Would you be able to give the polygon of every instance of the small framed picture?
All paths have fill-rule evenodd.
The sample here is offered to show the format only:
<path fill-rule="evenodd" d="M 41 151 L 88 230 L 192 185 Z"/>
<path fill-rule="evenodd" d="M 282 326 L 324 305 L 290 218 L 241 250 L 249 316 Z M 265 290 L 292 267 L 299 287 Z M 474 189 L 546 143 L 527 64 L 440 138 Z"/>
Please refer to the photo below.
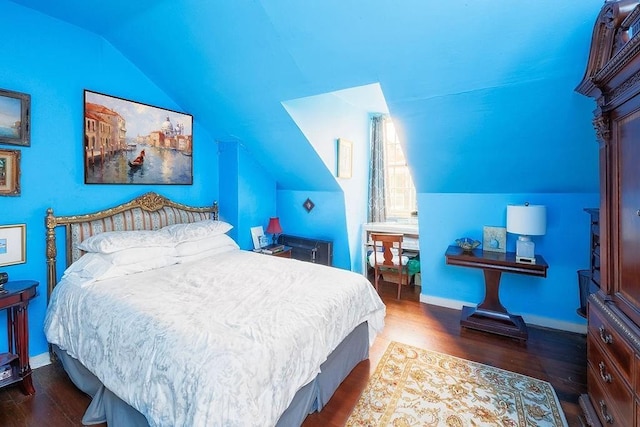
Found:
<path fill-rule="evenodd" d="M 483 229 L 483 245 L 482 247 L 484 251 L 501 252 L 503 253 L 506 252 L 506 227 L 484 226 Z"/>
<path fill-rule="evenodd" d="M 18 224 L 16 225 L 12 225 L 0 226 L 0 266 L 19 264 L 26 262 L 25 232 L 26 226 L 25 224 Z"/>
<path fill-rule="evenodd" d="M 267 239 L 264 233 L 263 226 L 256 226 L 251 228 L 251 233 L 254 250 L 258 250 L 267 245 Z"/>
<path fill-rule="evenodd" d="M 0 196 L 20 196 L 20 150 L 0 150 Z"/>
<path fill-rule="evenodd" d="M 30 95 L 22 93 L 0 89 L 0 144 L 7 144 L 25 146 L 30 146 Z"/>
<path fill-rule="evenodd" d="M 347 140 L 343 138 L 339 138 L 337 141 L 337 178 L 352 178 L 352 165 L 353 145 L 352 141 Z"/>

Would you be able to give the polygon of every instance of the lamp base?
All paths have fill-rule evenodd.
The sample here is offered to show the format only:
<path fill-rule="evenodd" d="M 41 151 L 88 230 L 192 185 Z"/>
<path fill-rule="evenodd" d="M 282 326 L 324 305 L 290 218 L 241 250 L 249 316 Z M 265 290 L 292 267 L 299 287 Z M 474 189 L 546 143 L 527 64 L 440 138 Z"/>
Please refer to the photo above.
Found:
<path fill-rule="evenodd" d="M 518 256 L 516 254 L 516 262 L 526 264 L 536 264 L 536 262 L 535 258 L 533 258 Z"/>
<path fill-rule="evenodd" d="M 531 264 L 535 264 L 535 245 L 533 241 L 532 242 L 529 236 L 520 235 L 516 243 L 516 262 L 521 263 Z"/>

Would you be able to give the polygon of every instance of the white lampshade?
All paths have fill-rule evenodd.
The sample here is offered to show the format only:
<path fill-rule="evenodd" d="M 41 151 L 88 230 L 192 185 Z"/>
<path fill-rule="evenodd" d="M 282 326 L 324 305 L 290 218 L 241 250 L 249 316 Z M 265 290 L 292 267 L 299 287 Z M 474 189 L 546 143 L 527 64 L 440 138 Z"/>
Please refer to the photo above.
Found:
<path fill-rule="evenodd" d="M 523 205 L 507 205 L 507 223 L 506 227 L 508 232 L 525 236 L 545 235 L 546 231 L 546 207 L 542 205 L 532 205 L 527 204 Z"/>

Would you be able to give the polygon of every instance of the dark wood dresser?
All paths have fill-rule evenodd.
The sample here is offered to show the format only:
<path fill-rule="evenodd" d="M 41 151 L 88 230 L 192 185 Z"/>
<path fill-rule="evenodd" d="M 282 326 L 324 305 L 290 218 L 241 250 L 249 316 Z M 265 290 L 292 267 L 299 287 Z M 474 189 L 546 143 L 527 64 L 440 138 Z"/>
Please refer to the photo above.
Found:
<path fill-rule="evenodd" d="M 599 291 L 588 298 L 588 319 L 587 354 L 588 394 L 580 396 L 580 404 L 584 412 L 584 422 L 591 426 L 640 426 L 640 133 L 640 20 L 640 9 L 638 0 L 605 1 L 597 18 L 593 33 L 587 69 L 584 78 L 575 90 L 596 100 L 593 122 L 599 146 L 600 194 Z"/>

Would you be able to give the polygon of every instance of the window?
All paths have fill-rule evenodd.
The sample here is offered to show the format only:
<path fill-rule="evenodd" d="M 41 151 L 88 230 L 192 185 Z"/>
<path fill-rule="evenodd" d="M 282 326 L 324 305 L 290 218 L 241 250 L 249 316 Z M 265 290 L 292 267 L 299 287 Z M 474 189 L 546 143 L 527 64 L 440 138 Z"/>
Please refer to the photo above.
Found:
<path fill-rule="evenodd" d="M 410 218 L 417 209 L 416 194 L 415 188 L 400 141 L 397 135 L 393 121 L 390 119 L 385 120 L 384 139 L 384 159 L 386 198 L 386 212 L 388 221 L 397 218 Z"/>

